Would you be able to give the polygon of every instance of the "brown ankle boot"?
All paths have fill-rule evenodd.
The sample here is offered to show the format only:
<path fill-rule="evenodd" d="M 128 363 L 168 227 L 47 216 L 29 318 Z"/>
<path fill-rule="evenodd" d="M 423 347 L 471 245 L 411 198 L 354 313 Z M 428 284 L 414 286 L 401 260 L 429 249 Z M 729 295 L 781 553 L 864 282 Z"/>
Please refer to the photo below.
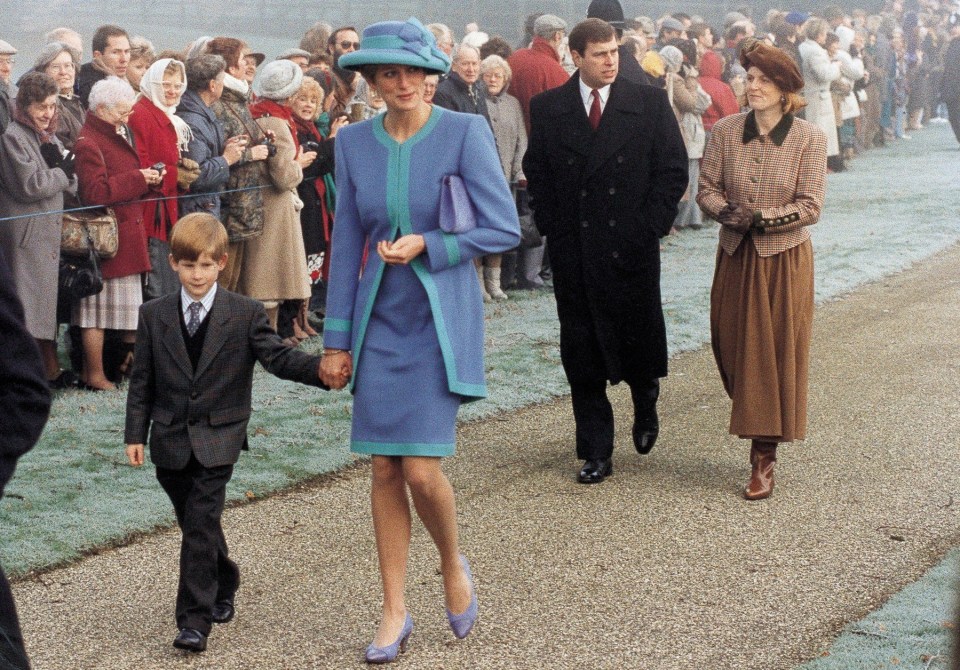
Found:
<path fill-rule="evenodd" d="M 298 325 L 308 337 L 314 337 L 320 334 L 310 325 L 308 317 L 308 304 L 309 300 L 305 300 L 301 302 L 301 306 L 297 318 Z"/>
<path fill-rule="evenodd" d="M 750 459 L 752 467 L 751 479 L 744 491 L 744 497 L 749 500 L 758 500 L 767 498 L 772 494 L 774 486 L 774 466 L 776 462 L 776 455 L 777 443 L 752 440 Z"/>

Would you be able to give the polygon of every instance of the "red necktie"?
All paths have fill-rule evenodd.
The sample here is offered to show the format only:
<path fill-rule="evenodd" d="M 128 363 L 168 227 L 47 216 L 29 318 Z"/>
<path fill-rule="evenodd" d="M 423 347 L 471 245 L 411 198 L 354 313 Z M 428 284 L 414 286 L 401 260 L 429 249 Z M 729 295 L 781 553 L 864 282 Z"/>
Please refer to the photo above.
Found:
<path fill-rule="evenodd" d="M 597 89 L 593 89 L 591 92 L 592 102 L 588 118 L 593 130 L 597 130 L 601 119 L 601 105 L 599 93 Z"/>

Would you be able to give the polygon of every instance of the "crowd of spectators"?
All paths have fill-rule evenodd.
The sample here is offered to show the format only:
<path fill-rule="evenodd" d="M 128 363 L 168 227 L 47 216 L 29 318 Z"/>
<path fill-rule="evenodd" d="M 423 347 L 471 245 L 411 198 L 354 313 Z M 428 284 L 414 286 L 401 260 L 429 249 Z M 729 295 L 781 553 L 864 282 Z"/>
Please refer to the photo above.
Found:
<path fill-rule="evenodd" d="M 104 24 L 89 38 L 90 59 L 84 60 L 85 38 L 68 27 L 50 31 L 33 67 L 14 78 L 16 46 L 0 38 L 0 247 L 15 275 L 31 333 L 39 342 L 52 386 L 112 390 L 130 364 L 137 311 L 142 302 L 178 289 L 167 259 L 169 230 L 180 216 L 201 210 L 221 218 L 230 235 L 229 263 L 221 278 L 226 287 L 265 302 L 272 325 L 292 347 L 322 329 L 335 207 L 334 144 L 339 127 L 383 113 L 383 100 L 355 72 L 337 67 L 339 57 L 360 47 L 358 27 L 334 27 L 321 21 L 310 27 L 299 43 L 270 59 L 236 36 L 201 37 L 181 50 L 159 51 L 148 38 Z M 795 59 L 805 78 L 803 115 L 827 133 L 829 170 L 847 171 L 861 152 L 910 137 L 929 123 L 951 123 L 960 141 L 960 12 L 940 0 L 887 0 L 877 13 L 830 5 L 813 15 L 787 8 L 754 18 L 748 8 L 728 13 L 717 24 L 682 12 L 662 16 L 625 18 L 618 0 L 592 0 L 587 13 L 614 25 L 620 42 L 620 76 L 666 90 L 681 129 L 689 159 L 690 182 L 672 232 L 709 226 L 695 200 L 699 164 L 715 122 L 745 109 L 745 73 L 737 60 L 743 40 L 753 36 L 778 46 Z M 427 76 L 424 95 L 429 103 L 485 117 L 492 127 L 506 178 L 515 189 L 519 214 L 526 214 L 525 178 L 520 163 L 526 149 L 531 97 L 564 83 L 574 70 L 566 42 L 568 23 L 563 17 L 540 13 L 529 16 L 517 46 L 470 23 L 460 36 L 441 22 L 427 25 L 454 64 L 448 77 Z M 74 304 L 56 304 L 60 210 L 79 205 L 111 206 L 118 219 L 119 253 L 103 263 L 104 291 Z M 477 270 L 485 301 L 508 299 L 508 290 L 540 290 L 551 286 L 543 246 L 526 245 L 510 253 L 478 259 Z M 63 323 L 71 324 L 72 361 L 78 375 L 61 369 L 57 346 Z"/>

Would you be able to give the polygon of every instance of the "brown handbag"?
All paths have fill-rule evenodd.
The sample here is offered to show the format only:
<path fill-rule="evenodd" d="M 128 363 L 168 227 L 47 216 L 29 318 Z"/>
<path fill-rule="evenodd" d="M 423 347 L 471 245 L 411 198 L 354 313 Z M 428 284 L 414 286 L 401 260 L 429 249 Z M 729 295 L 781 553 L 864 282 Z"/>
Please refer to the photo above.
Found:
<path fill-rule="evenodd" d="M 89 210 L 63 212 L 61 239 L 61 252 L 65 255 L 84 258 L 88 255 L 91 242 L 94 251 L 100 259 L 109 259 L 114 257 L 118 250 L 118 223 L 114 210 L 108 207 Z"/>

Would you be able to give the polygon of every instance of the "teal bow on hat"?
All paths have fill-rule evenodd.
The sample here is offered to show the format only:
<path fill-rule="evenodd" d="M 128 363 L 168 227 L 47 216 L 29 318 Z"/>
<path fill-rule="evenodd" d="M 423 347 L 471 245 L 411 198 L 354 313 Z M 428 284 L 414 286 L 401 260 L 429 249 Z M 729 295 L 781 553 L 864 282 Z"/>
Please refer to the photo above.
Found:
<path fill-rule="evenodd" d="M 422 25 L 418 19 L 411 17 L 403 26 L 398 33 L 397 37 L 404 42 L 400 47 L 415 54 L 429 62 L 432 58 L 448 59 L 449 57 L 437 47 L 435 39 L 432 33 Z"/>
<path fill-rule="evenodd" d="M 404 22 L 393 21 L 374 24 L 365 29 L 359 50 L 340 57 L 340 66 L 350 68 L 368 64 L 393 62 L 419 66 L 432 71 L 446 72 L 450 66 L 451 60 L 437 45 L 433 35 L 415 16 Z"/>

